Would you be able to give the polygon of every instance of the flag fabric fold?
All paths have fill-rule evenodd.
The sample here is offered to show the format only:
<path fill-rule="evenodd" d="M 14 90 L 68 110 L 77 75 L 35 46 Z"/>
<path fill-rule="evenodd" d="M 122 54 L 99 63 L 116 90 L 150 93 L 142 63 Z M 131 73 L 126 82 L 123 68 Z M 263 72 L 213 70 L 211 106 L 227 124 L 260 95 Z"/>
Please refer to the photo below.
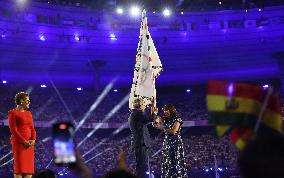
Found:
<path fill-rule="evenodd" d="M 134 74 L 133 81 L 130 94 L 129 103 L 129 108 L 133 110 L 133 102 L 135 98 L 142 98 L 145 105 L 151 104 L 153 99 L 156 106 L 156 95 L 155 80 L 163 69 L 159 56 L 155 47 L 149 31 L 148 30 L 146 13 L 145 9 L 142 13 L 142 20 L 140 30 L 140 34 L 136 57 L 136 61 L 134 69 Z"/>
<path fill-rule="evenodd" d="M 268 95 L 268 90 L 258 87 L 242 83 L 236 83 L 221 81 L 208 81 L 208 88 L 206 100 L 207 100 L 207 107 L 209 115 L 209 123 L 216 125 L 216 131 L 218 136 L 221 136 L 227 133 L 229 133 L 231 141 L 240 149 L 244 148 L 246 142 L 255 134 L 254 129 L 259 119 L 262 127 L 274 130 L 278 132 L 283 133 L 282 128 L 282 120 L 280 106 L 280 102 L 279 98 L 277 94 Z M 264 100 L 268 97 L 267 101 Z"/>

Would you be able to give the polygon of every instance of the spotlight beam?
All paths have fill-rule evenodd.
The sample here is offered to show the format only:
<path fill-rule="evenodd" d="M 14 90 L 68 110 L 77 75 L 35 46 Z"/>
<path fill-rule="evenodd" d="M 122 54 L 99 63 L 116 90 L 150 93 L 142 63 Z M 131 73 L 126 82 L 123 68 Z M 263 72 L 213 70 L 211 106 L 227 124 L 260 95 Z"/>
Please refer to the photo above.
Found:
<path fill-rule="evenodd" d="M 127 103 L 129 99 L 129 95 L 126 95 L 109 113 L 104 119 L 102 122 L 104 122 L 106 121 L 114 115 L 123 105 Z M 87 138 L 86 136 L 78 145 L 77 143 L 77 149 L 89 138 L 102 126 L 102 123 L 99 123 L 94 129 L 87 134 Z M 83 158 L 88 154 L 94 150 L 108 140 L 110 138 L 105 138 L 107 139 L 103 139 L 99 144 L 98 143 L 95 147 L 83 154 Z M 124 123 L 121 127 L 117 128 L 112 134 L 112 136 L 117 134 L 125 127 L 127 123 Z M 66 170 L 68 168 L 66 168 L 57 173 L 59 174 Z M 52 163 L 50 162 L 46 168 Z"/>
<path fill-rule="evenodd" d="M 79 128 L 80 129 L 87 119 L 91 114 L 97 107 L 102 101 L 106 96 L 112 88 L 114 84 L 116 81 L 116 79 L 115 79 L 110 83 L 108 84 L 100 95 L 96 100 L 91 106 L 87 112 L 81 120 L 77 126 L 75 130 L 75 132 L 77 132 Z"/>
<path fill-rule="evenodd" d="M 58 96 L 60 100 L 67 112 L 70 117 L 71 117 L 72 121 L 74 121 L 74 124 L 77 125 L 77 123 L 74 118 L 69 108 L 63 98 L 61 94 L 60 93 L 52 80 L 50 80 L 50 82 L 52 85 Z"/>
<path fill-rule="evenodd" d="M 128 102 L 129 97 L 128 93 L 112 110 L 108 113 L 101 123 L 97 124 L 97 126 L 86 135 L 88 136 L 84 138 L 77 146 L 78 149 L 88 138 L 90 138 L 103 124 L 103 123 L 110 119 L 122 106 Z"/>
<path fill-rule="evenodd" d="M 12 152 L 11 150 L 10 152 L 3 156 L 0 160 L 1 161 L 11 154 Z"/>
<path fill-rule="evenodd" d="M 42 106 L 41 106 L 37 112 L 35 114 L 35 118 L 38 118 L 40 114 L 44 112 L 45 109 L 46 111 L 46 109 L 54 100 L 54 98 L 52 97 L 50 98 L 49 98 L 47 102 Z"/>
<path fill-rule="evenodd" d="M 88 112 L 84 115 L 83 119 L 82 119 L 77 126 L 77 122 L 75 132 L 77 132 L 85 122 L 86 120 L 89 116 L 97 107 L 99 105 L 106 95 L 111 89 L 116 81 L 118 77 L 117 77 L 113 79 L 111 83 L 106 86 L 104 90 L 93 104 L 90 108 Z M 72 115 L 61 96 L 56 87 L 52 81 L 51 79 L 50 81 L 51 83 L 58 95 L 61 99 L 62 102 L 66 107 L 69 111 L 71 115 L 72 117 Z M 82 143 L 84 143 L 87 139 L 86 137 L 75 147 L 78 148 L 80 147 Z M 53 158 L 52 158 L 46 167 L 47 168 L 49 167 L 53 160 Z M 76 122 L 74 119 L 73 120 Z"/>
<path fill-rule="evenodd" d="M 7 165 L 15 159 L 13 158 L 11 159 L 0 166 L 0 168 L 1 168 Z"/>
<path fill-rule="evenodd" d="M 6 147 L 7 147 L 7 145 L 3 145 L 5 146 L 0 147 L 0 150 Z M 0 159 L 0 161 L 1 161 L 1 160 Z"/>
<path fill-rule="evenodd" d="M 110 148 L 107 149 L 103 151 L 104 152 L 99 153 L 91 158 L 85 161 L 85 163 L 87 163 L 95 158 L 99 156 L 105 152 L 106 152 L 112 149 Z"/>
<path fill-rule="evenodd" d="M 84 163 L 88 163 L 89 162 L 95 158 L 101 155 L 105 152 L 111 150 L 111 148 L 109 148 L 97 154 L 91 158 L 85 161 Z M 69 167 L 65 167 L 64 169 L 57 173 L 59 174 L 64 173 L 64 170 L 65 172 L 68 168 Z"/>

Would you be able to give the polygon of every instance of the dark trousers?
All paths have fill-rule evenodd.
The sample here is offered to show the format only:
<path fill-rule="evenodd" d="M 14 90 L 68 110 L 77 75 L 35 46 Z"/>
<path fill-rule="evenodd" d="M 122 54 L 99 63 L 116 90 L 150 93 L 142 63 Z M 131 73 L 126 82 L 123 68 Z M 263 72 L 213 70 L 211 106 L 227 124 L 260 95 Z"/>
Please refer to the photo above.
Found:
<path fill-rule="evenodd" d="M 146 146 L 142 146 L 140 147 L 135 147 L 136 166 L 136 176 L 139 178 L 144 178 L 146 177 L 147 165 L 148 159 L 147 150 Z"/>

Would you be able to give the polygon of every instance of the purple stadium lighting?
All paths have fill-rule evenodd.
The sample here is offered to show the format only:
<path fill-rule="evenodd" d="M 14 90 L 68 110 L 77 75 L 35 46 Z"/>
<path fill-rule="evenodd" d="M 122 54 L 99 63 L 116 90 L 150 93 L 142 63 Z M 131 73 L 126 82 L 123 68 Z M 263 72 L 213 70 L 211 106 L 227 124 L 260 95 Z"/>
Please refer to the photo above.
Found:
<path fill-rule="evenodd" d="M 3 33 L 2 31 L 1 37 L 4 38 L 6 37 L 6 31 L 4 31 Z"/>
<path fill-rule="evenodd" d="M 233 83 L 230 83 L 228 87 L 228 96 L 232 96 L 234 91 L 234 87 Z"/>
<path fill-rule="evenodd" d="M 192 91 L 189 89 L 187 89 L 186 92 L 189 93 Z"/>
<path fill-rule="evenodd" d="M 163 14 L 166 18 L 167 17 L 171 15 L 171 11 L 170 10 L 166 8 L 166 9 L 163 10 Z"/>
<path fill-rule="evenodd" d="M 223 169 L 222 168 L 218 168 L 219 171 L 223 171 Z"/>
<path fill-rule="evenodd" d="M 42 33 L 41 35 L 40 33 L 39 38 L 41 41 L 45 41 L 46 40 L 44 35 Z"/>
<path fill-rule="evenodd" d="M 78 91 L 82 91 L 82 88 L 80 87 L 77 88 Z"/>
<path fill-rule="evenodd" d="M 248 12 L 247 8 L 245 11 L 246 12 Z"/>
<path fill-rule="evenodd" d="M 46 88 L 47 86 L 43 84 L 42 83 L 41 88 Z"/>
<path fill-rule="evenodd" d="M 219 1 L 219 5 L 222 5 L 222 3 L 223 2 Z"/>
<path fill-rule="evenodd" d="M 2 83 L 5 84 L 8 82 L 4 80 L 3 79 Z"/>
<path fill-rule="evenodd" d="M 123 14 L 123 12 L 124 12 L 122 8 L 120 8 L 120 7 L 116 9 L 116 12 L 119 14 Z"/>
<path fill-rule="evenodd" d="M 270 85 L 266 84 L 262 86 L 264 89 L 267 89 L 269 86 Z"/>
<path fill-rule="evenodd" d="M 113 33 L 110 34 L 110 39 L 114 41 L 117 40 L 116 35 Z"/>
<path fill-rule="evenodd" d="M 16 0 L 16 3 L 19 5 L 25 5 L 27 2 L 27 0 Z"/>
<path fill-rule="evenodd" d="M 119 90 L 115 89 L 112 91 L 116 92 Z"/>
<path fill-rule="evenodd" d="M 263 10 L 260 8 L 257 10 L 260 12 Z"/>
<path fill-rule="evenodd" d="M 153 15 L 154 14 L 157 12 L 153 11 Z"/>
<path fill-rule="evenodd" d="M 136 16 L 140 15 L 140 9 L 136 6 L 132 6 L 130 10 L 130 14 L 135 17 L 138 17 Z"/>
<path fill-rule="evenodd" d="M 182 15 L 185 13 L 182 11 L 181 14 Z"/>
<path fill-rule="evenodd" d="M 74 38 L 76 41 L 80 41 L 80 37 L 77 33 L 76 35 L 75 33 Z"/>

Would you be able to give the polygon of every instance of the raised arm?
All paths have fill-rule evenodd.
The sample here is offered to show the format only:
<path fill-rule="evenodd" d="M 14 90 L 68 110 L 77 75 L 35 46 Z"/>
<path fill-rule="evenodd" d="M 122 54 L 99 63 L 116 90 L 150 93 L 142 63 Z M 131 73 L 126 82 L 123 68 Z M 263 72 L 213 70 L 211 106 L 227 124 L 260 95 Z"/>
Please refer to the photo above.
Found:
<path fill-rule="evenodd" d="M 179 123 L 181 122 L 176 121 L 172 127 L 167 129 L 164 129 L 164 131 L 169 133 L 173 135 L 176 135 L 179 129 L 181 124 Z"/>

